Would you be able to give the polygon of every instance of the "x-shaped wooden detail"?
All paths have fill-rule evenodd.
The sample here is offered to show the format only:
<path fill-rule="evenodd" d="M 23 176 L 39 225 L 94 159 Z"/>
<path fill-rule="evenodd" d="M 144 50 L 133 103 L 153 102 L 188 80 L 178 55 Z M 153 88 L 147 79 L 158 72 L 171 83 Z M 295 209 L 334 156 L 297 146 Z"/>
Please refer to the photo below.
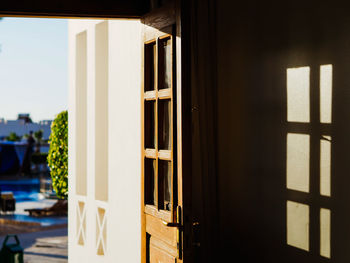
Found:
<path fill-rule="evenodd" d="M 106 210 L 103 208 L 97 208 L 97 213 L 96 217 L 97 223 L 96 231 L 97 231 L 96 235 L 97 255 L 104 255 L 106 250 Z"/>
<path fill-rule="evenodd" d="M 77 210 L 77 237 L 78 243 L 79 245 L 83 245 L 85 244 L 86 236 L 85 231 L 86 233 L 86 214 L 85 203 L 80 201 L 78 201 Z"/>

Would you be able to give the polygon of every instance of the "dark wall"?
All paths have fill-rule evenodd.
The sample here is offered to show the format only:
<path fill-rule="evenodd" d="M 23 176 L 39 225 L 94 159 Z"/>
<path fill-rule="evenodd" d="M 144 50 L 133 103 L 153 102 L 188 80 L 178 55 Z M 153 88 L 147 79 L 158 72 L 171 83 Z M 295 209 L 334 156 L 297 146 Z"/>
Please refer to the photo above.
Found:
<path fill-rule="evenodd" d="M 350 258 L 350 153 L 350 17 L 344 8 L 337 3 L 325 5 L 315 1 L 288 1 L 278 5 L 263 1 L 251 1 L 246 4 L 238 4 L 231 1 L 219 0 L 216 7 L 217 61 L 217 77 L 216 110 L 216 172 L 212 174 L 217 183 L 217 199 L 218 207 L 212 216 L 216 216 L 219 223 L 218 238 L 219 245 L 215 245 L 217 257 L 233 258 L 231 262 L 348 262 Z M 311 136 L 310 147 L 310 194 L 301 194 L 286 189 L 286 137 L 288 132 L 298 132 L 300 129 Z M 287 122 L 286 68 L 311 66 L 311 108 L 311 124 L 305 128 Z M 310 205 L 310 250 L 306 251 L 286 245 L 286 200 L 296 201 Z M 333 64 L 333 120 L 331 125 L 319 125 L 317 106 L 319 99 L 318 83 L 319 75 L 319 65 Z M 319 150 L 320 135 L 326 133 L 332 135 L 331 180 L 332 196 L 328 198 L 319 197 Z M 327 259 L 319 255 L 320 243 L 319 207 L 329 208 L 331 212 L 331 259 Z"/>

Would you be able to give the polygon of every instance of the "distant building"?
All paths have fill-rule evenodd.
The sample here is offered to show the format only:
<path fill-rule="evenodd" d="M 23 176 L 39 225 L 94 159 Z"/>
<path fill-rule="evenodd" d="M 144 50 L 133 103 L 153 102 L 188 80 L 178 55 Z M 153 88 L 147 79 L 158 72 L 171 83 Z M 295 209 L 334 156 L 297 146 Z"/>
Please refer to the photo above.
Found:
<path fill-rule="evenodd" d="M 30 117 L 30 114 L 26 113 L 22 113 L 18 114 L 18 120 L 22 120 L 26 123 L 32 123 L 32 121 Z"/>
<path fill-rule="evenodd" d="M 12 132 L 16 133 L 19 136 L 23 136 L 31 131 L 35 132 L 39 130 L 43 130 L 43 139 L 45 140 L 49 139 L 49 138 L 51 131 L 51 126 L 52 120 L 44 120 L 37 122 L 39 123 L 32 122 L 32 121 L 29 114 L 21 114 L 23 113 L 19 114 L 17 120 L 6 120 L 3 118 L 0 119 L 0 139 L 4 139 L 5 138 Z"/>

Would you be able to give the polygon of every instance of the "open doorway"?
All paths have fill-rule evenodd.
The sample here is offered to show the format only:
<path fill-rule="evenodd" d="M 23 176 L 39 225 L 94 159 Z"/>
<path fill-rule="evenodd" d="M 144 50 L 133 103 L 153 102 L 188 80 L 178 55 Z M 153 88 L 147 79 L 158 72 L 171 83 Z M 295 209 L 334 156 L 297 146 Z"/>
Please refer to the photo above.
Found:
<path fill-rule="evenodd" d="M 0 108 L 0 186 L 1 190 L 0 239 L 1 244 L 6 234 L 17 234 L 24 250 L 24 262 L 67 262 L 67 201 L 58 202 L 59 197 L 63 199 L 68 199 L 58 193 L 62 190 L 56 187 L 47 160 L 52 142 L 52 124 L 55 119 L 68 109 L 68 43 L 68 23 L 66 19 L 22 18 L 16 18 L 2 17 L 0 21 L 0 86 L 2 101 Z"/>
<path fill-rule="evenodd" d="M 137 19 L 121 20 L 102 20 L 76 19 L 69 21 L 69 91 L 69 236 L 69 261 L 104 262 L 139 262 L 146 258 L 142 256 L 146 242 L 141 242 L 142 231 L 141 208 L 142 193 L 141 188 L 142 130 L 141 126 L 142 112 L 141 93 L 142 53 L 143 42 L 142 37 L 143 24 L 139 19 L 141 14 L 148 12 L 147 8 L 133 15 Z M 166 47 L 166 54 L 171 55 L 168 50 L 180 49 L 180 31 L 176 29 L 176 33 L 157 39 L 160 43 L 159 47 Z M 167 226 L 161 221 L 156 221 L 169 232 L 180 234 L 180 228 L 176 229 L 172 227 L 177 216 L 171 215 L 172 219 Z M 180 99 L 181 81 L 176 81 L 176 96 Z M 159 95 L 165 102 L 170 100 L 167 96 L 168 88 Z M 152 230 L 152 251 L 156 250 L 153 242 L 157 236 Z M 163 204 L 175 212 L 174 203 Z M 181 104 L 177 104 L 176 112 L 182 112 Z M 120 14 L 121 10 L 113 12 L 118 16 L 132 16 Z M 180 70 L 172 71 L 179 77 Z M 178 247 L 174 240 L 172 248 Z M 160 158 L 169 158 L 168 153 Z M 81 14 L 84 10 L 80 10 L 75 12 Z M 176 146 L 177 152 L 182 148 Z M 177 50 L 173 54 L 181 54 Z M 102 17 L 112 17 L 108 14 Z M 178 128 L 182 122 L 178 121 Z M 172 61 L 181 61 L 177 58 Z M 164 111 L 168 108 L 163 105 Z M 133 2 L 129 0 L 131 7 Z"/>

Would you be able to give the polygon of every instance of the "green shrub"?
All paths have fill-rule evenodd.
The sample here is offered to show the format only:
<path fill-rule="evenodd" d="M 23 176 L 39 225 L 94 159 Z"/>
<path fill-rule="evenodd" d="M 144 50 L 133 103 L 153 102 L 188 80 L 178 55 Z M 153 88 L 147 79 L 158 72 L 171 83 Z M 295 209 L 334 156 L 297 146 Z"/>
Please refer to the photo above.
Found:
<path fill-rule="evenodd" d="M 51 133 L 49 141 L 50 147 L 47 160 L 49 166 L 52 179 L 53 188 L 60 199 L 67 199 L 68 195 L 68 111 L 63 111 L 57 115 L 51 126 Z"/>
<path fill-rule="evenodd" d="M 11 132 L 7 138 L 6 136 L 6 140 L 9 141 L 14 141 L 12 142 L 20 141 L 21 139 L 15 132 Z"/>

